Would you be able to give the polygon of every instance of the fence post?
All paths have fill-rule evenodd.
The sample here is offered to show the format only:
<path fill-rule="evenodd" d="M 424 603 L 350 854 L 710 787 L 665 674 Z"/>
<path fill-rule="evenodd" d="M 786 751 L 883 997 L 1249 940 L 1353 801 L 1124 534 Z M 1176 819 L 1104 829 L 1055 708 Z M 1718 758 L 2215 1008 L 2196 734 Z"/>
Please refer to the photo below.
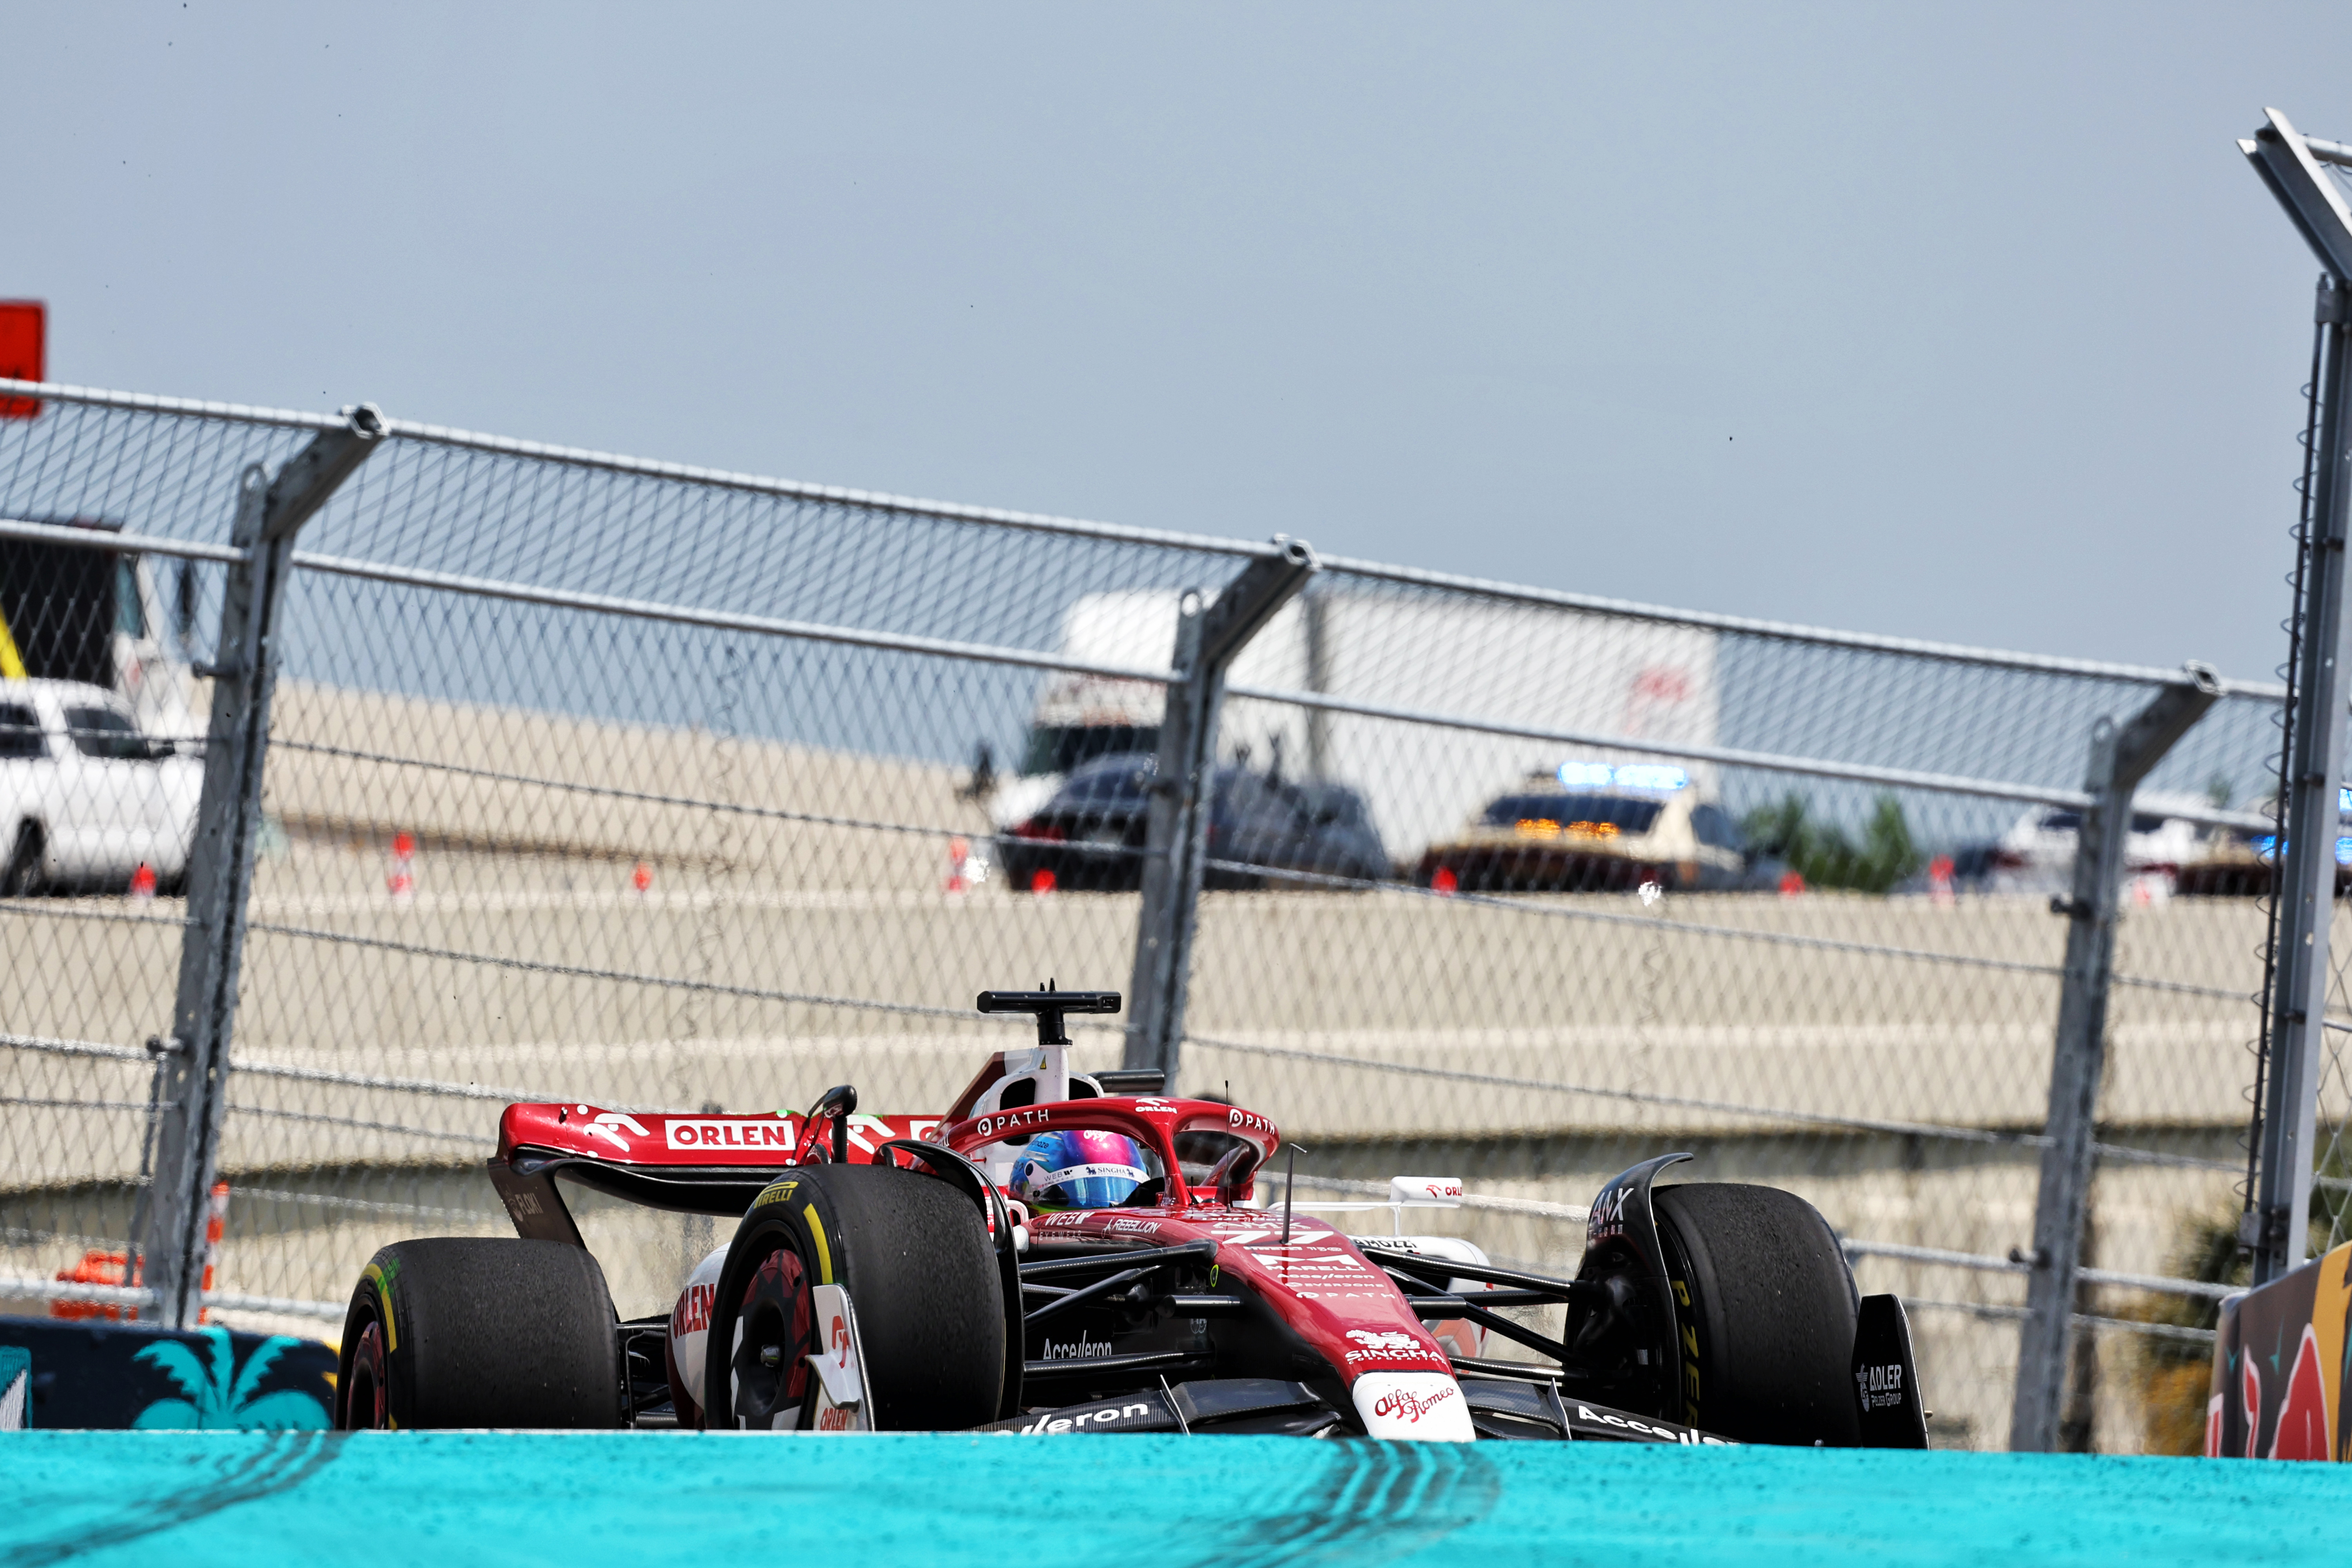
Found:
<path fill-rule="evenodd" d="M 2318 1077 L 2326 1054 L 2322 1035 L 2332 975 L 2328 952 L 2336 885 L 2347 709 L 2352 691 L 2344 605 L 2348 500 L 2352 500 L 2352 367 L 2347 367 L 2347 292 L 2352 292 L 2352 212 L 2318 167 L 2312 144 L 2274 110 L 2242 151 L 2326 268 L 2316 304 L 2321 361 L 2315 393 L 2320 403 L 2312 478 L 2289 714 L 2289 754 L 2282 759 L 2284 810 L 2277 849 L 2273 993 L 2269 999 L 2252 1154 L 2256 1170 L 2238 1239 L 2251 1250 L 2252 1282 L 2266 1284 L 2303 1262 L 2315 1143 Z M 2352 162 L 2343 147 L 2326 147 L 2328 162 Z"/>
<path fill-rule="evenodd" d="M 275 633 L 296 532 L 374 448 L 384 426 L 373 406 L 362 405 L 352 414 L 347 428 L 321 432 L 269 481 L 258 464 L 242 473 L 231 542 L 246 554 L 229 567 L 213 679 L 204 781 L 187 878 L 187 911 L 173 1027 L 157 1067 L 160 1092 L 149 1220 L 142 1248 L 144 1283 L 156 1293 L 156 1319 L 171 1328 L 193 1326 L 201 1307 L 208 1196 L 217 1167 L 229 1067 L 229 1050 L 260 801 L 276 656 Z"/>
<path fill-rule="evenodd" d="M 2339 279 L 2326 277 L 2320 290 L 2322 407 L 2313 471 L 2315 494 L 2302 574 L 2304 594 L 2293 673 L 2284 820 L 2275 858 L 2273 983 L 2253 1149 L 2255 1177 L 2238 1239 L 2251 1250 L 2252 1283 L 2267 1283 L 2303 1263 L 2315 1146 L 2318 1077 L 2326 1054 L 2323 1033 L 2332 980 L 2329 944 L 2338 866 L 2341 773 L 2347 695 L 2344 613 L 2347 440 L 2346 289 Z"/>
<path fill-rule="evenodd" d="M 1172 667 L 1181 678 L 1168 688 L 1142 869 L 1142 898 L 1130 983 L 1124 1066 L 1161 1070 L 1172 1090 L 1178 1068 L 1191 947 L 1204 869 L 1217 725 L 1227 671 L 1243 648 L 1306 584 L 1318 564 L 1305 542 L 1276 536 L 1275 553 L 1255 557 L 1209 602 L 1192 591 L 1181 598 Z"/>
<path fill-rule="evenodd" d="M 2093 731 L 2085 787 L 2092 797 L 2080 826 L 2071 899 L 2053 899 L 2052 909 L 2069 920 L 2039 1186 L 2027 1307 L 2021 1331 L 2010 1446 L 2013 1451 L 2050 1452 L 2056 1445 L 2078 1268 L 2094 1165 L 2095 1112 L 2104 1066 L 2105 1016 L 2116 918 L 2134 795 L 2140 781 L 2221 695 L 2220 680 L 2210 668 L 2191 664 L 2186 683 L 2166 688 L 2125 726 L 2102 718 Z"/>

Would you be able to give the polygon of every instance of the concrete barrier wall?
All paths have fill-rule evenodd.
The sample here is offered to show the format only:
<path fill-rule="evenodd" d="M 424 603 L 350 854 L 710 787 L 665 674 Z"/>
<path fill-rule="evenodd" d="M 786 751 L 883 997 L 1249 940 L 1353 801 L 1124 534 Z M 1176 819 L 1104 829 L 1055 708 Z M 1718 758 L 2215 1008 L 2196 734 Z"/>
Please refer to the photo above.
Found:
<path fill-rule="evenodd" d="M 408 900 L 385 893 L 381 852 L 297 841 L 260 867 L 238 1025 L 238 1059 L 307 1069 L 508 1087 L 634 1104 L 793 1104 L 845 1076 L 897 1104 L 942 1102 L 1007 1032 L 962 1015 L 981 987 L 1037 982 L 1124 985 L 1134 900 L 1118 896 L 948 895 L 932 887 L 851 895 L 774 887 L 751 871 L 638 895 L 620 874 L 593 889 L 581 862 L 426 849 Z M 1689 1131 L 1759 1131 L 1769 1119 L 1675 1099 L 1839 1118 L 2037 1128 L 2044 1110 L 2054 980 L 1919 965 L 1857 953 L 1496 914 L 1492 963 L 1441 1002 L 1370 973 L 1363 952 L 1411 951 L 1456 914 L 1423 900 L 1240 893 L 1213 899 L 1186 1082 L 1195 1089 L 1230 1083 L 1304 1135 L 1450 1137 L 1632 1127 Z M 2115 1125 L 2235 1125 L 2242 1117 L 2251 1005 L 2123 989 L 2116 998 L 2104 1120 Z M 71 931 L 87 980 L 17 1001 L 9 1029 L 131 1045 L 166 1027 L 179 931 L 159 913 L 126 922 L 73 921 L 100 900 L 60 901 L 53 928 Z M 136 1120 L 113 1109 L 144 1095 L 143 1065 L 0 1053 L 0 1084 L 12 1095 L 92 1104 L 26 1109 L 56 1132 L 10 1140 L 0 1152 L 0 1186 L 133 1171 Z M 392 1134 L 232 1123 L 231 1163 L 307 1163 L 329 1148 L 368 1159 L 413 1156 Z M 1778 931 L 1845 941 L 1866 914 L 1843 900 L 1687 900 L 1712 924 L 1768 918 Z M 2141 916 L 2179 945 L 2254 958 L 2243 942 L 2256 912 L 2231 903 L 2184 901 Z M 2025 923 L 2013 908 L 1963 902 L 1903 936 L 1996 950 Z M 236 1102 L 280 1110 L 355 1103 L 348 1096 L 247 1075 Z M 1686 968 L 1649 1019 L 1637 1016 L 1648 948 L 1664 943 Z M 1426 1076 L 1429 1069 L 1619 1090 L 1585 1097 Z M 478 1112 L 419 1104 L 391 1120 L 436 1128 Z M 1267 962 L 1284 945 L 1323 954 L 1323 963 Z M 1385 1020 L 1371 991 L 1408 999 Z"/>

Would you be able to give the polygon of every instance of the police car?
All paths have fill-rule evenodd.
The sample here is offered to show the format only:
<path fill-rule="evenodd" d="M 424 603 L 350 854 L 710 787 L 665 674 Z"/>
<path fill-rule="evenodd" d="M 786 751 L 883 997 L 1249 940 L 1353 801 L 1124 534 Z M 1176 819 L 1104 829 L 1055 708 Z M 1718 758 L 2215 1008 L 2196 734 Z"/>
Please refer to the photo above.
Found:
<path fill-rule="evenodd" d="M 1744 886 L 1748 872 L 1746 845 L 1738 824 L 1720 805 L 1701 798 L 1685 768 L 1664 764 L 1570 762 L 1491 799 L 1454 837 L 1430 845 L 1415 868 L 1413 880 L 1441 892 L 1618 891 L 1654 885 L 1664 890 L 1722 889 Z"/>

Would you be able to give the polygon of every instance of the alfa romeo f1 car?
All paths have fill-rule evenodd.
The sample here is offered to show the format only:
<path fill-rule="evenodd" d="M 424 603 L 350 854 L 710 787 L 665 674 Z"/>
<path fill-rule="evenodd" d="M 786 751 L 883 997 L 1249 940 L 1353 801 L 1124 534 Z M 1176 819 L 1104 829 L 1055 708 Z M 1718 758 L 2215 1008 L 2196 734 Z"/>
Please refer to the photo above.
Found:
<path fill-rule="evenodd" d="M 1401 1235 L 1404 1211 L 1453 1205 L 1458 1181 L 1398 1177 L 1383 1205 L 1262 1205 L 1256 1190 L 1283 1141 L 1268 1117 L 1219 1101 L 1168 1097 L 1157 1072 L 1070 1070 L 1065 1016 L 1117 1012 L 1118 994 L 1049 990 L 982 994 L 980 1012 L 1034 1016 L 1035 1047 L 995 1053 L 944 1112 L 920 1116 L 862 1114 L 853 1087 L 831 1089 L 803 1115 L 658 1114 L 574 1103 L 508 1106 L 488 1171 L 520 1236 L 408 1240 L 378 1251 L 353 1290 L 341 1342 L 336 1418 L 341 1427 L 631 1426 L 822 1431 L 938 1429 L 1013 1433 L 1239 1432 L 1434 1440 L 1528 1438 L 1925 1447 L 1908 1331 L 1895 1297 L 1860 1298 L 1830 1226 L 1801 1198 L 1755 1184 L 1654 1184 L 1675 1152 L 1635 1164 L 1591 1200 L 1586 1250 L 1573 1279 L 1496 1266 L 1466 1238 Z M 737 1219 L 733 1237 L 694 1268 L 668 1315 L 621 1322 L 557 1179 L 637 1205 Z M 1315 1210 L 1388 1210 L 1390 1235 L 1348 1235 Z"/>

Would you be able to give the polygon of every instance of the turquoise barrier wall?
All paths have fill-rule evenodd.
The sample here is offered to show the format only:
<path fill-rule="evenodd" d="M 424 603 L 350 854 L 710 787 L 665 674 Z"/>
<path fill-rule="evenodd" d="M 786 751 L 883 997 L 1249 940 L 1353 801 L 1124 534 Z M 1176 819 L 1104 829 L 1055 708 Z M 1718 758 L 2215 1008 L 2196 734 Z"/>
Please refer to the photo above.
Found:
<path fill-rule="evenodd" d="M 1632 1564 L 2148 1563 L 2310 1562 L 2342 1557 L 2352 1468 L 2253 1462 L 1507 1443 L 1454 1447 L 1255 1438 L 431 1434 L 415 1435 L 29 1433 L 0 1438 L 0 1559 L 11 1564 L 958 1564 L 1013 1563 L 1015 1568 L 1244 1568 L 1309 1563 Z"/>

